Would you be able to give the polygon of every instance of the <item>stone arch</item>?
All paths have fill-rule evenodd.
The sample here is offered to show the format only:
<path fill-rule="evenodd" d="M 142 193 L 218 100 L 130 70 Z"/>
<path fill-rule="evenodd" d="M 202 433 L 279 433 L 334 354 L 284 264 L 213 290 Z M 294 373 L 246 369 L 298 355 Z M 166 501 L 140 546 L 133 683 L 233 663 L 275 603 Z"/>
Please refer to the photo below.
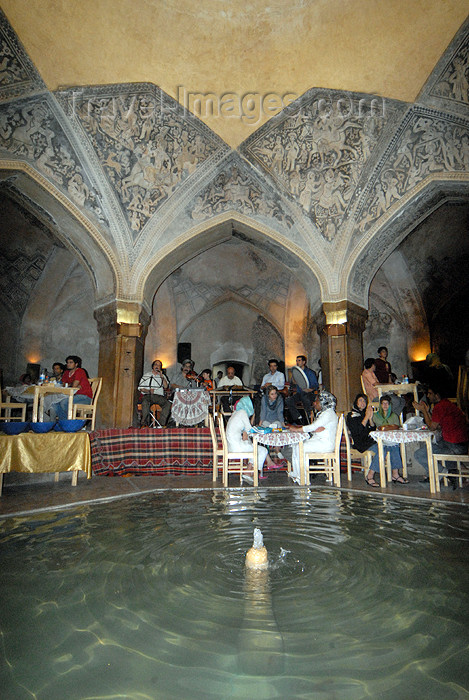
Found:
<path fill-rule="evenodd" d="M 146 309 L 150 310 L 154 294 L 166 278 L 175 270 L 190 259 L 224 241 L 228 240 L 235 234 L 261 247 L 268 246 L 270 252 L 285 265 L 294 269 L 297 275 L 302 275 L 306 281 L 319 288 L 321 299 L 327 298 L 328 290 L 328 281 L 318 265 L 306 254 L 297 243 L 280 234 L 273 229 L 245 215 L 234 212 L 227 212 L 188 229 L 162 247 L 150 258 L 145 262 L 134 288 L 135 297 L 142 299 Z"/>
<path fill-rule="evenodd" d="M 446 202 L 466 200 L 469 198 L 469 174 L 455 173 L 433 174 L 395 203 L 383 216 L 378 224 L 370 230 L 355 249 L 343 268 L 341 291 L 342 296 L 365 308 L 368 308 L 368 294 L 371 283 L 377 271 L 386 259 L 411 232 L 419 224 Z"/>
<path fill-rule="evenodd" d="M 95 225 L 62 193 L 58 189 L 25 162 L 0 160 L 0 180 L 6 194 L 19 202 L 45 225 L 72 253 L 87 272 L 94 290 L 96 306 L 118 295 L 122 287 L 121 273 L 118 262 L 111 248 Z"/>

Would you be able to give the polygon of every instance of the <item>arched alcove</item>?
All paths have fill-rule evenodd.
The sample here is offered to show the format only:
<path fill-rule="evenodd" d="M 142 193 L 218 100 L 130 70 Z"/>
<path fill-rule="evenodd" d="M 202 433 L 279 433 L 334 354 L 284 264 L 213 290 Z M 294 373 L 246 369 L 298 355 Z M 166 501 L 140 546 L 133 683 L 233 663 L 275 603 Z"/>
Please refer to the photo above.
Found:
<path fill-rule="evenodd" d="M 171 254 L 172 270 L 156 290 L 152 307 L 152 318 L 148 332 L 145 351 L 145 367 L 158 355 L 171 370 L 176 364 L 178 343 L 191 343 L 193 361 L 199 370 L 206 366 L 214 367 L 218 362 L 235 361 L 245 364 L 244 377 L 247 384 L 257 383 L 266 371 L 269 357 L 276 356 L 287 364 L 292 364 L 298 352 L 312 353 L 316 360 L 319 356 L 319 337 L 313 323 L 306 321 L 321 304 L 320 287 L 317 279 L 302 260 L 261 232 L 234 220 L 221 225 L 219 230 L 210 230 L 211 238 L 204 232 Z M 168 266 L 167 259 L 158 262 L 159 270 L 152 270 L 151 279 L 157 279 Z"/>

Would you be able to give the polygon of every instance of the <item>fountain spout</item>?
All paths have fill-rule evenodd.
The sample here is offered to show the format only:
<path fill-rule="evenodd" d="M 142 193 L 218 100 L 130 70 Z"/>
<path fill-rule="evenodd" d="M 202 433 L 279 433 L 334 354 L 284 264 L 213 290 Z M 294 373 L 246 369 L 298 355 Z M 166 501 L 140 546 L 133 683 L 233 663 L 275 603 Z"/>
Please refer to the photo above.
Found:
<path fill-rule="evenodd" d="M 247 568 L 256 569 L 266 569 L 268 566 L 268 560 L 267 551 L 263 543 L 263 538 L 261 530 L 258 528 L 254 528 L 253 546 L 247 551 L 245 563 Z"/>

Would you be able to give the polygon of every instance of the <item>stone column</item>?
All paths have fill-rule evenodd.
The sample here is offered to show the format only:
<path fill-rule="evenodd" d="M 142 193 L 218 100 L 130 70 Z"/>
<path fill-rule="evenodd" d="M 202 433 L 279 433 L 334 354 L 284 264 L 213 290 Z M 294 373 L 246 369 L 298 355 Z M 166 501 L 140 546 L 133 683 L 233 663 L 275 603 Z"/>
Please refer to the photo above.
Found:
<path fill-rule="evenodd" d="M 360 377 L 363 366 L 363 347 L 362 336 L 368 315 L 367 310 L 351 302 L 345 300 L 340 302 L 327 302 L 323 304 L 322 314 L 317 323 L 321 341 L 321 359 L 323 374 L 323 384 L 338 398 L 337 411 L 342 412 L 350 410 L 351 404 L 355 396 L 361 389 Z"/>
<path fill-rule="evenodd" d="M 95 310 L 94 314 L 97 321 L 99 337 L 99 376 L 103 376 L 103 387 L 99 401 L 98 424 L 100 428 L 126 428 L 135 424 L 136 414 L 137 384 L 143 372 L 143 359 L 144 343 L 150 318 L 146 311 L 138 304 L 113 302 Z"/>

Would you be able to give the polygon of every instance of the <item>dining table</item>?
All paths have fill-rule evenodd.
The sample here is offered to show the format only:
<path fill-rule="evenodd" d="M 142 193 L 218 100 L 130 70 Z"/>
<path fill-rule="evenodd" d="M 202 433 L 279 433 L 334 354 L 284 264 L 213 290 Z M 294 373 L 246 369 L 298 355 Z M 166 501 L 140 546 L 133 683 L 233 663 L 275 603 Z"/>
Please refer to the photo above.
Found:
<path fill-rule="evenodd" d="M 33 401 L 32 422 L 44 422 L 44 412 L 48 412 L 49 408 L 55 403 L 59 402 L 65 398 L 68 398 L 68 410 L 67 419 L 73 419 L 73 396 L 78 390 L 78 388 L 64 386 L 51 383 L 46 383 L 39 385 L 27 385 L 19 387 L 6 387 L 7 393 L 18 401 Z"/>
<path fill-rule="evenodd" d="M 376 430 L 370 432 L 370 436 L 375 440 L 378 445 L 378 454 L 380 471 L 380 475 L 382 486 L 386 484 L 386 475 L 383 445 L 393 445 L 398 444 L 403 446 L 403 461 L 406 460 L 406 453 L 405 448 L 406 444 L 414 442 L 425 442 L 427 451 L 428 465 L 432 465 L 432 443 L 435 433 L 425 428 L 421 428 L 413 430 L 402 429 L 382 431 Z M 429 467 L 429 482 L 431 494 L 436 492 L 434 470 Z"/>
<path fill-rule="evenodd" d="M 377 384 L 376 388 L 378 392 L 378 399 L 381 399 L 382 396 L 391 393 L 398 395 L 402 395 L 410 393 L 413 393 L 415 402 L 419 402 L 418 393 L 418 383 L 402 383 L 398 384 L 390 383 L 384 384 Z M 418 410 L 415 414 L 419 415 Z"/>
<path fill-rule="evenodd" d="M 310 433 L 298 431 L 293 431 L 286 429 L 281 429 L 265 433 L 261 431 L 250 432 L 250 437 L 252 437 L 256 452 L 258 443 L 268 447 L 279 447 L 292 446 L 293 453 L 292 460 L 297 459 L 299 464 L 300 480 L 300 486 L 306 485 L 306 479 L 304 465 L 303 451 L 299 449 L 299 443 L 311 438 Z"/>

